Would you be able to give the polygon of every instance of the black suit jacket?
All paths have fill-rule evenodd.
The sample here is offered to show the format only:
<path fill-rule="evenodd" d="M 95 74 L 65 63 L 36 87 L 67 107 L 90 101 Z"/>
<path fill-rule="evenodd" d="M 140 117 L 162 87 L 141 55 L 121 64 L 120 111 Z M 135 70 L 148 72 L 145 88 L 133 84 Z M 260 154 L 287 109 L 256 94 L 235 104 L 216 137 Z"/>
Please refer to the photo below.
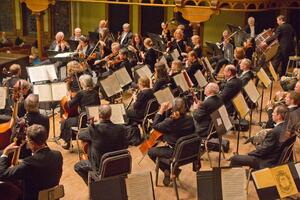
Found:
<path fill-rule="evenodd" d="M 294 37 L 295 33 L 293 27 L 289 24 L 285 23 L 281 25 L 277 27 L 277 28 L 274 35 L 266 40 L 267 45 L 268 44 L 272 43 L 275 39 L 278 39 L 280 46 L 280 50 L 283 55 L 288 56 L 292 55 L 294 50 Z"/>
<path fill-rule="evenodd" d="M 241 74 L 240 79 L 242 82 L 242 86 L 244 87 L 248 82 L 254 78 L 254 76 L 253 72 L 249 70 L 248 72 L 247 70 L 247 72 L 243 74 L 244 73 Z"/>
<path fill-rule="evenodd" d="M 259 167 L 261 168 L 270 167 L 277 164 L 279 157 L 281 153 L 281 144 L 279 141 L 280 135 L 283 133 L 285 124 L 281 123 L 273 128 L 271 131 L 269 131 L 261 145 L 256 146 L 256 150 L 252 151 L 247 155 L 253 156 L 259 159 Z"/>
<path fill-rule="evenodd" d="M 195 123 L 195 133 L 202 137 L 206 137 L 209 133 L 208 132 L 209 127 L 212 121 L 210 114 L 214 112 L 216 110 L 221 106 L 222 106 L 223 102 L 221 98 L 219 96 L 215 95 L 216 96 L 212 96 L 205 99 L 202 104 L 198 109 L 194 111 L 193 116 Z"/>
<path fill-rule="evenodd" d="M 152 87 L 153 92 L 155 92 L 159 90 L 164 89 L 170 81 L 168 77 L 166 77 L 164 78 L 158 79 L 153 85 L 153 89 Z"/>
<path fill-rule="evenodd" d="M 131 42 L 133 36 L 132 32 L 128 32 L 126 36 L 125 37 L 121 43 L 122 37 L 120 37 L 120 43 L 121 47 L 127 47 Z"/>
<path fill-rule="evenodd" d="M 191 80 L 196 87 L 198 84 L 197 80 L 196 80 L 195 76 L 194 76 L 198 69 L 199 70 L 203 72 L 203 66 L 201 65 L 200 64 L 197 59 L 196 61 L 191 64 L 191 65 L 187 70 L 187 72 Z"/>
<path fill-rule="evenodd" d="M 120 125 L 114 124 L 109 120 L 105 121 L 101 121 L 98 125 L 90 126 L 85 130 L 80 132 L 78 136 L 80 140 L 87 141 L 89 144 L 89 160 L 91 163 L 93 169 L 96 170 L 99 168 L 100 160 L 103 154 L 109 152 L 128 148 L 128 142 L 126 136 L 126 132 L 124 126 Z"/>
<path fill-rule="evenodd" d="M 226 82 L 221 88 L 220 96 L 224 103 L 229 114 L 233 114 L 234 110 L 235 110 L 232 101 L 233 97 L 234 97 L 241 91 L 242 87 L 242 81 L 236 77 L 233 77 L 233 78 Z"/>
<path fill-rule="evenodd" d="M 22 180 L 24 188 L 24 200 L 37 200 L 39 191 L 42 190 L 53 187 L 59 184 L 62 173 L 63 158 L 61 152 L 51 150 L 47 147 L 42 149 L 35 153 L 31 156 L 24 159 L 19 165 L 10 168 L 10 162 L 8 158 L 4 157 L 0 157 L 0 180 L 3 181 Z"/>
<path fill-rule="evenodd" d="M 257 36 L 261 31 L 260 27 L 256 24 L 255 23 L 254 28 L 255 36 Z M 244 29 L 245 32 L 249 34 L 251 34 L 251 30 L 249 24 L 247 24 Z"/>
<path fill-rule="evenodd" d="M 147 104 L 151 99 L 155 98 L 154 94 L 152 89 L 146 89 L 144 90 L 143 90 L 139 93 L 138 94 L 136 100 L 133 105 L 134 112 L 136 113 L 137 118 L 142 119 L 144 116 L 147 105 Z"/>
<path fill-rule="evenodd" d="M 81 90 L 76 94 L 74 98 L 73 98 L 68 102 L 68 106 L 71 107 L 76 106 L 76 105 L 80 106 L 81 110 L 81 111 L 85 111 L 85 106 L 98 105 L 100 105 L 100 100 L 98 92 L 95 90 Z"/>
<path fill-rule="evenodd" d="M 150 66 L 150 69 L 153 74 L 154 70 L 154 66 L 156 62 L 157 58 L 157 54 L 153 48 L 150 48 L 145 50 L 144 60 L 144 64 L 146 64 Z"/>
<path fill-rule="evenodd" d="M 156 115 L 153 122 L 153 129 L 154 129 L 162 133 L 163 133 L 163 140 L 172 146 L 175 146 L 176 142 L 180 137 L 185 136 L 194 132 L 194 124 L 192 116 L 184 115 L 177 119 L 173 119 L 169 117 L 167 118 L 163 118 L 165 117 L 159 114 L 156 114 Z"/>
<path fill-rule="evenodd" d="M 50 46 L 49 49 L 49 50 L 54 51 L 56 47 L 56 41 L 53 41 Z M 63 50 L 59 47 L 58 53 L 59 52 L 68 52 L 69 51 L 69 47 L 66 46 L 64 49 L 64 51 L 61 51 Z"/>

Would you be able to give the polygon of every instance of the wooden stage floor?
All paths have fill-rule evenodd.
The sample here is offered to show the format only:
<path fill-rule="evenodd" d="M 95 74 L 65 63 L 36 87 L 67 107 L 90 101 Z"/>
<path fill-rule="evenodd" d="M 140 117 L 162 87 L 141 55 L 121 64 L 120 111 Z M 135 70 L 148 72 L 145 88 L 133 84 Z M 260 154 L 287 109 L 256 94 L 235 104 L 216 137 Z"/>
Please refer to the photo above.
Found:
<path fill-rule="evenodd" d="M 54 142 L 47 142 L 51 148 L 62 152 L 64 160 L 63 173 L 60 183 L 64 185 L 65 191 L 65 195 L 64 200 L 88 200 L 88 188 L 79 176 L 75 172 L 73 167 L 76 162 L 78 162 L 78 155 L 76 150 L 72 153 L 64 149 L 59 145 Z M 196 176 L 192 169 L 192 165 L 187 165 L 182 168 L 182 172 L 180 176 L 180 186 L 179 191 L 180 199 L 197 199 L 196 189 L 197 191 L 196 180 Z M 138 163 L 142 156 L 137 147 L 130 147 L 129 150 L 131 153 L 133 160 L 133 167 L 132 172 L 138 172 L 151 171 L 154 181 L 154 172 L 155 166 L 153 162 L 146 156 L 139 166 Z M 155 194 L 157 200 L 176 199 L 174 191 L 172 186 L 168 187 L 164 187 L 162 181 L 163 173 L 160 173 L 159 182 L 159 187 L 154 186 Z M 223 137 L 230 140 L 230 151 L 225 154 L 226 159 L 222 159 L 221 164 L 223 166 L 228 166 L 230 162 L 226 160 L 231 157 L 236 148 L 236 134 L 232 132 Z M 242 144 L 246 140 L 241 137 L 239 153 L 244 155 L 255 148 L 250 144 Z M 250 200 L 254 200 L 258 199 L 253 183 L 250 182 L 248 198 Z M 201 164 L 202 164 L 201 170 L 210 170 L 210 165 L 207 159 L 207 154 L 204 154 Z M 213 167 L 216 167 L 218 163 L 218 152 L 212 152 L 211 155 Z M 300 143 L 298 137 L 295 147 L 297 159 L 300 160 Z M 55 124 L 56 136 L 59 135 L 59 119 L 57 115 L 56 116 Z M 252 125 L 252 135 L 256 133 L 262 128 Z M 269 89 L 265 91 L 264 106 L 269 98 Z M 259 117 L 259 113 L 254 110 L 253 117 L 254 121 L 258 121 Z M 274 91 L 278 91 L 279 83 L 274 84 Z M 265 121 L 267 116 L 264 111 L 262 119 Z M 247 136 L 249 132 L 241 133 L 241 136 Z M 50 137 L 53 137 L 53 130 L 51 126 Z M 52 125 L 52 119 L 50 124 Z M 76 149 L 75 142 L 74 145 Z"/>

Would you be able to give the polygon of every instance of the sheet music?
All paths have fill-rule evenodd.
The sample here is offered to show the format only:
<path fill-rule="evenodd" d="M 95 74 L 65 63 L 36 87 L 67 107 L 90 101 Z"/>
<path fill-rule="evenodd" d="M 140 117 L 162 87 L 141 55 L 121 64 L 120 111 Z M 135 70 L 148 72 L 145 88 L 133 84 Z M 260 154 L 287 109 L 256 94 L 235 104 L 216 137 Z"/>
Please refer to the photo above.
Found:
<path fill-rule="evenodd" d="M 211 73 L 214 71 L 207 57 L 204 57 L 204 62 L 205 62 L 208 69 Z"/>
<path fill-rule="evenodd" d="M 145 65 L 136 70 L 136 74 L 137 73 L 139 77 L 143 77 L 144 76 L 150 79 L 151 79 L 152 73 L 150 69 L 147 65 Z"/>
<path fill-rule="evenodd" d="M 219 111 L 219 113 L 223 122 L 224 126 L 226 130 L 227 131 L 231 130 L 233 127 L 233 126 L 229 118 L 229 116 L 225 106 L 223 105 L 218 109 Z"/>
<path fill-rule="evenodd" d="M 204 88 L 208 83 L 204 76 L 200 70 L 197 70 L 195 74 L 194 73 L 194 77 L 195 77 L 197 81 L 199 86 L 202 88 Z"/>
<path fill-rule="evenodd" d="M 65 79 L 67 76 L 67 67 L 66 66 L 62 66 L 61 68 L 60 66 L 60 78 L 61 80 L 65 80 Z"/>
<path fill-rule="evenodd" d="M 166 56 L 162 56 L 159 61 L 161 63 L 165 64 L 165 65 L 167 69 L 168 72 L 170 68 L 169 69 L 168 63 L 165 57 Z"/>
<path fill-rule="evenodd" d="M 270 187 L 275 186 L 275 181 L 273 177 L 269 168 L 264 168 L 266 169 L 263 169 L 252 172 L 252 176 L 254 181 L 257 188 L 258 189 L 266 188 Z"/>
<path fill-rule="evenodd" d="M 87 115 L 88 119 L 93 118 L 94 118 L 95 123 L 99 123 L 99 110 L 98 112 L 99 106 L 88 106 L 86 107 Z"/>
<path fill-rule="evenodd" d="M 71 57 L 73 54 L 73 52 L 66 52 L 64 53 L 60 53 L 54 56 L 56 58 L 60 58 Z"/>
<path fill-rule="evenodd" d="M 185 79 L 183 74 L 181 73 L 178 74 L 174 76 L 173 77 L 174 80 L 177 86 L 181 87 L 181 88 L 183 91 L 184 92 L 188 91 L 189 89 L 187 81 Z"/>
<path fill-rule="evenodd" d="M 57 78 L 55 67 L 52 63 L 51 65 L 45 65 L 33 67 L 26 67 L 30 80 L 32 83 L 36 82 L 52 80 L 58 79 Z"/>
<path fill-rule="evenodd" d="M 170 102 L 171 106 L 174 100 L 174 97 L 169 87 L 167 87 L 154 93 L 154 97 L 155 96 L 157 100 L 160 105 L 165 102 Z"/>
<path fill-rule="evenodd" d="M 39 101 L 42 102 L 51 102 L 52 100 L 52 89 L 51 84 L 43 84 L 41 85 L 33 85 L 33 93 L 38 95 L 39 97 Z"/>
<path fill-rule="evenodd" d="M 264 85 L 267 89 L 271 84 L 271 80 L 270 79 L 263 68 L 261 68 L 257 74 L 257 75 L 259 79 Z"/>
<path fill-rule="evenodd" d="M 260 95 L 253 81 L 254 80 L 250 80 L 244 87 L 244 89 L 250 99 L 253 103 L 255 103 L 259 100 L 260 96 Z"/>
<path fill-rule="evenodd" d="M 123 104 L 110 104 L 112 110 L 111 121 L 116 124 L 125 124 L 124 116 L 126 113 L 125 109 Z"/>
<path fill-rule="evenodd" d="M 109 76 L 105 79 L 100 81 L 101 84 L 107 96 L 110 97 L 123 91 L 122 90 L 122 89 L 119 84 L 118 80 L 114 74 L 113 74 Z"/>
<path fill-rule="evenodd" d="M 248 106 L 242 93 L 240 92 L 239 94 L 232 99 L 233 103 L 234 104 L 237 111 L 238 111 L 241 118 L 244 118 L 250 110 Z"/>
<path fill-rule="evenodd" d="M 272 76 L 274 81 L 278 81 L 278 76 L 274 69 L 274 68 L 271 62 L 269 62 L 269 66 L 268 67 L 270 72 Z"/>
<path fill-rule="evenodd" d="M 4 109 L 6 104 L 7 94 L 8 93 L 7 89 L 8 91 L 7 87 L 0 87 L 0 109 Z"/>
<path fill-rule="evenodd" d="M 53 83 L 51 84 L 52 88 L 52 101 L 59 101 L 65 96 L 68 94 L 67 85 L 65 82 L 61 82 L 57 83 Z"/>
<path fill-rule="evenodd" d="M 116 77 L 119 82 L 120 86 L 123 87 L 131 83 L 132 81 L 132 80 L 125 67 L 124 67 L 120 69 L 115 71 L 114 73 Z"/>
<path fill-rule="evenodd" d="M 221 178 L 222 192 L 223 200 L 247 200 L 247 194 L 246 185 L 247 183 L 246 172 L 244 168 L 224 168 L 226 169 L 221 169 Z"/>
<path fill-rule="evenodd" d="M 175 61 L 179 60 L 180 55 L 177 49 L 174 49 L 172 53 L 171 51 L 171 55 L 174 61 L 177 60 Z"/>
<path fill-rule="evenodd" d="M 147 200 L 154 200 L 153 187 L 152 179 L 151 176 L 151 172 L 145 172 L 143 173 L 129 174 L 127 179 L 125 180 L 126 184 L 126 188 L 127 192 L 128 200 L 142 200 L 140 199 Z"/>
<path fill-rule="evenodd" d="M 296 163 L 295 166 L 297 172 L 299 177 L 300 177 L 300 163 Z"/>

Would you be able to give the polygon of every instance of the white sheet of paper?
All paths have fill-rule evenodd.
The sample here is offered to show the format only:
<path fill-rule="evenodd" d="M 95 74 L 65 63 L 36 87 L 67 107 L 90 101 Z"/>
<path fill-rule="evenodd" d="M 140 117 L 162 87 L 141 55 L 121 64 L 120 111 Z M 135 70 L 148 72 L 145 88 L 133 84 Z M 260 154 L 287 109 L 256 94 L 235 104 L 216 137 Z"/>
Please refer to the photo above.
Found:
<path fill-rule="evenodd" d="M 60 82 L 58 83 L 53 83 L 51 84 L 52 88 L 52 95 L 53 101 L 59 101 L 65 96 L 68 94 L 67 85 L 65 82 Z"/>
<path fill-rule="evenodd" d="M 268 68 L 275 82 L 276 81 L 278 80 L 278 76 L 274 69 L 274 68 L 271 62 L 269 62 L 269 64 Z"/>
<path fill-rule="evenodd" d="M 131 83 L 132 81 L 132 80 L 125 67 L 124 67 L 120 69 L 114 72 L 114 73 L 116 77 L 119 82 L 120 86 L 123 87 Z"/>
<path fill-rule="evenodd" d="M 204 59 L 204 63 L 205 62 L 207 67 L 211 73 L 214 71 L 207 57 L 205 57 Z"/>
<path fill-rule="evenodd" d="M 263 68 L 261 68 L 257 74 L 257 75 L 259 79 L 264 85 L 267 89 L 271 84 L 271 80 L 270 79 Z"/>
<path fill-rule="evenodd" d="M 60 68 L 60 76 L 61 80 L 64 80 L 67 76 L 67 70 L 66 66 L 64 66 Z"/>
<path fill-rule="evenodd" d="M 127 179 L 125 179 L 126 184 L 126 188 L 128 197 L 128 200 L 142 200 L 140 199 L 147 200 L 154 200 L 153 193 L 153 186 L 151 176 L 151 172 L 145 172 L 141 173 L 129 174 Z"/>
<path fill-rule="evenodd" d="M 174 97 L 169 87 L 167 87 L 154 93 L 155 96 L 157 100 L 160 105 L 165 102 L 169 102 L 172 106 L 173 100 L 174 102 Z"/>
<path fill-rule="evenodd" d="M 4 109 L 6 104 L 7 94 L 8 93 L 7 89 L 8 91 L 7 87 L 0 87 L 0 109 Z"/>
<path fill-rule="evenodd" d="M 139 77 L 143 77 L 144 76 L 150 79 L 151 79 L 152 74 L 150 68 L 146 65 L 145 65 L 140 68 L 136 70 L 136 74 L 137 73 Z"/>
<path fill-rule="evenodd" d="M 33 85 L 33 93 L 38 95 L 39 97 L 39 101 L 42 102 L 51 102 L 52 100 L 52 89 L 51 84 L 43 84 L 41 85 Z"/>
<path fill-rule="evenodd" d="M 224 168 L 226 169 L 221 169 L 221 178 L 222 192 L 223 200 L 247 200 L 247 194 L 246 185 L 247 183 L 246 172 L 244 168 Z"/>
<path fill-rule="evenodd" d="M 199 86 L 202 88 L 204 88 L 208 83 L 204 76 L 200 70 L 197 70 L 195 74 L 194 75 L 197 81 Z"/>
<path fill-rule="evenodd" d="M 229 118 L 229 116 L 225 106 L 224 105 L 222 106 L 218 109 L 222 120 L 225 128 L 227 132 L 228 131 L 230 130 L 234 127 L 233 126 Z"/>
<path fill-rule="evenodd" d="M 171 54 L 171 55 L 174 61 L 175 59 L 176 61 L 179 60 L 180 55 L 178 50 L 176 49 L 174 49 L 172 53 Z"/>
<path fill-rule="evenodd" d="M 75 52 L 66 52 L 64 53 L 60 53 L 54 56 L 56 58 L 61 58 L 68 57 L 73 56 L 71 55 Z"/>
<path fill-rule="evenodd" d="M 244 87 L 244 89 L 250 99 L 253 103 L 256 103 L 259 99 L 260 98 L 260 94 L 257 89 L 253 81 L 254 80 L 250 80 Z"/>
<path fill-rule="evenodd" d="M 173 77 L 174 80 L 177 86 L 181 87 L 181 88 L 183 91 L 184 92 L 188 91 L 189 89 L 187 81 L 185 79 L 183 74 L 181 73 L 178 74 L 174 76 Z"/>
<path fill-rule="evenodd" d="M 300 177 L 300 163 L 296 163 L 295 166 L 297 172 L 299 177 Z"/>
<path fill-rule="evenodd" d="M 93 118 L 94 118 L 95 123 L 99 123 L 99 111 L 98 113 L 99 106 L 88 106 L 87 108 L 86 106 L 87 115 L 88 119 Z"/>
<path fill-rule="evenodd" d="M 52 82 L 55 80 L 57 80 L 57 75 L 56 70 L 54 65 L 46 65 L 46 70 L 48 77 L 48 79 Z"/>
<path fill-rule="evenodd" d="M 125 112 L 126 112 L 123 104 L 110 104 L 112 111 L 111 121 L 116 124 L 125 124 L 124 117 Z"/>
<path fill-rule="evenodd" d="M 241 91 L 238 95 L 237 95 L 232 99 L 233 103 L 234 104 L 236 109 L 241 117 L 243 118 L 247 115 L 250 110 L 248 106 L 242 93 Z"/>
<path fill-rule="evenodd" d="M 104 90 L 108 97 L 110 97 L 123 91 L 122 90 L 122 89 L 119 84 L 118 80 L 114 74 L 113 74 L 109 76 L 105 79 L 100 81 L 101 84 Z"/>
<path fill-rule="evenodd" d="M 51 81 L 55 79 L 57 79 L 56 71 L 55 70 L 55 66 L 51 64 L 52 65 L 45 65 L 33 67 L 26 67 L 28 74 L 29 77 L 31 82 L 33 83 L 35 82 L 46 81 L 50 80 Z"/>

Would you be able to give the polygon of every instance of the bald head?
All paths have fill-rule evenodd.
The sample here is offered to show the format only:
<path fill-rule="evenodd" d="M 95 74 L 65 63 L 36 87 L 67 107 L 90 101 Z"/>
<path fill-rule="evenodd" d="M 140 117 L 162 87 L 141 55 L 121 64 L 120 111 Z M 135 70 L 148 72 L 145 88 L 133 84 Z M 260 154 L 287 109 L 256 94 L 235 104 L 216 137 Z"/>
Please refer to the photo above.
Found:
<path fill-rule="evenodd" d="M 213 82 L 209 83 L 205 88 L 205 91 L 204 92 L 206 96 L 213 96 L 219 93 L 219 87 L 217 83 L 211 83 Z"/>
<path fill-rule="evenodd" d="M 99 114 L 99 118 L 103 119 L 104 120 L 109 120 L 111 116 L 112 113 L 110 105 L 100 105 L 99 109 L 98 110 Z"/>

